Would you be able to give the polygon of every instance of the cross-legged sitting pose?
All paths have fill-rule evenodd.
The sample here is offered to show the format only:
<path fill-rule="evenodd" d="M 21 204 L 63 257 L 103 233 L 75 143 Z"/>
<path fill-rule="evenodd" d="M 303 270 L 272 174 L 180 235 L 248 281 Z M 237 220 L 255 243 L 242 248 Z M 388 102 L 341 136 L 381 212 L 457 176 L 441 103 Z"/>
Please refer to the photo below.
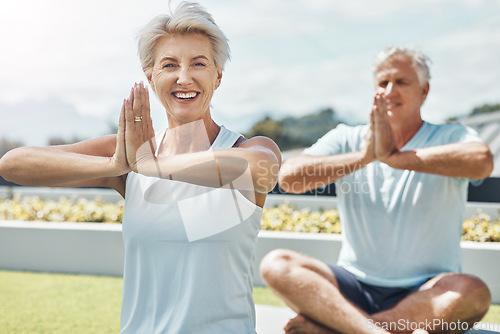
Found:
<path fill-rule="evenodd" d="M 493 165 L 491 152 L 474 131 L 458 123 L 437 125 L 422 120 L 420 111 L 429 91 L 429 71 L 426 58 L 417 50 L 393 47 L 385 50 L 377 56 L 374 66 L 375 94 L 368 126 L 338 126 L 301 154 L 286 161 L 280 173 L 279 184 L 287 192 L 300 193 L 335 182 L 342 228 L 343 244 L 337 264 L 332 265 L 293 251 L 281 249 L 270 252 L 261 263 L 261 273 L 268 286 L 299 314 L 286 325 L 286 333 L 410 333 L 419 328 L 428 332 L 461 333 L 487 313 L 491 300 L 489 289 L 479 278 L 461 273 L 461 256 L 460 241 L 469 181 L 483 179 L 490 175 Z"/>

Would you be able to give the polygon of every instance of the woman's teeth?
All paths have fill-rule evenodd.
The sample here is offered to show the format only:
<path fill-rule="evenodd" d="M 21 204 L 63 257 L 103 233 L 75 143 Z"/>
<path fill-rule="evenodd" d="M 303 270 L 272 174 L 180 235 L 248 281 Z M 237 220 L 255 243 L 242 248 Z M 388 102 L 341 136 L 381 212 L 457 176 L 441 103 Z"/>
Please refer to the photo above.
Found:
<path fill-rule="evenodd" d="M 196 92 L 184 93 L 176 92 L 175 91 L 174 96 L 181 99 L 191 99 L 195 97 L 196 97 L 197 93 Z"/>

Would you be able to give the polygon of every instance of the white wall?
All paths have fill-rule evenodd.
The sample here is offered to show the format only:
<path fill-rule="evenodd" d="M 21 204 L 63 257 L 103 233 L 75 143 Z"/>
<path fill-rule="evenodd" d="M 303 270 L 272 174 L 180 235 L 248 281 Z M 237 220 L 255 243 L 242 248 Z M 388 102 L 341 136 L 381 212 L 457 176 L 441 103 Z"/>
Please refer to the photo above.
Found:
<path fill-rule="evenodd" d="M 123 248 L 120 224 L 78 223 L 60 223 L 9 221 L 0 221 L 0 269 L 102 275 L 121 276 L 123 272 Z M 327 263 L 336 263 L 341 244 L 339 235 L 287 232 L 260 231 L 258 239 L 254 264 L 255 272 L 254 281 L 255 285 L 263 285 L 258 270 L 258 266 L 263 256 L 273 249 L 280 248 L 292 249 L 315 257 Z M 461 242 L 464 258 L 464 272 L 473 274 L 483 279 L 491 289 L 494 303 L 500 303 L 500 268 L 498 264 L 500 257 L 500 245 L 470 242 Z"/>
<path fill-rule="evenodd" d="M 104 275 L 121 276 L 123 272 L 123 247 L 120 224 L 78 223 L 63 223 L 0 221 L 0 269 Z M 263 256 L 273 249 L 280 248 L 292 249 L 315 257 L 325 262 L 336 263 L 341 245 L 340 235 L 287 232 L 260 231 L 257 244 L 255 262 L 255 274 L 254 281 L 257 286 L 263 284 L 258 271 L 258 265 Z M 500 303 L 500 243 L 488 243 L 462 242 L 464 272 L 479 276 L 487 283 L 492 291 L 494 303 Z M 43 198 L 58 199 L 61 195 L 68 196 L 75 195 L 92 199 L 97 195 L 104 201 L 115 202 L 122 198 L 111 190 L 80 189 L 14 188 L 0 187 L 0 198 L 12 195 L 12 191 L 31 196 L 37 195 Z M 336 197 L 319 197 L 295 195 L 270 195 L 265 205 L 269 207 L 288 201 L 296 205 L 297 209 L 308 207 L 313 209 L 336 207 Z M 468 216 L 472 216 L 478 210 L 488 214 L 495 219 L 498 215 L 499 205 L 484 203 L 467 203 Z"/>

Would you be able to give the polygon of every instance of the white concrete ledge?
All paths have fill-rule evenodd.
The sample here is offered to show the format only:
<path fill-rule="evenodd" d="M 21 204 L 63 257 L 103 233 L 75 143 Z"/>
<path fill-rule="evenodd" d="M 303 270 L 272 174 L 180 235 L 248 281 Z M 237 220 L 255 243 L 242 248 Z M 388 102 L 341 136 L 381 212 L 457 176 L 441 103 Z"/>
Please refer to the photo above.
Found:
<path fill-rule="evenodd" d="M 0 269 L 120 276 L 123 274 L 123 247 L 120 224 L 84 223 L 60 223 L 13 221 L 0 221 Z M 255 285 L 263 285 L 258 270 L 258 266 L 263 256 L 274 249 L 281 248 L 291 249 L 314 257 L 328 263 L 336 263 L 341 245 L 341 235 L 288 232 L 260 231 L 255 254 L 255 272 L 254 281 Z M 478 276 L 486 282 L 492 291 L 494 303 L 500 303 L 500 243 L 480 243 L 467 241 L 461 243 L 464 261 L 463 266 L 464 272 Z M 0 187 L 0 198 L 9 197 L 16 193 L 26 196 L 39 196 L 45 199 L 57 199 L 62 196 L 75 196 L 93 199 L 99 195 L 104 202 L 116 202 L 122 199 L 116 192 L 106 189 L 91 189 L 24 187 Z M 279 205 L 286 201 L 294 204 L 297 209 L 308 208 L 312 210 L 332 208 L 336 207 L 336 198 L 323 196 L 283 195 L 269 195 L 265 207 Z M 489 215 L 495 220 L 498 216 L 499 205 L 488 203 L 467 203 L 468 216 L 474 215 L 478 210 Z"/>
<path fill-rule="evenodd" d="M 123 276 L 123 261 L 124 255 L 121 228 L 121 224 L 36 222 L 14 221 L 0 221 L 0 269 L 83 274 L 119 276 Z"/>
<path fill-rule="evenodd" d="M 0 221 L 0 269 L 100 275 L 123 276 L 123 246 L 120 224 L 84 223 L 60 223 L 9 221 Z M 310 255 L 328 263 L 333 263 L 337 261 L 341 245 L 341 235 L 288 232 L 260 231 L 257 243 L 254 264 L 255 268 L 254 285 L 264 285 L 257 270 L 262 257 L 273 249 L 282 248 L 290 249 Z M 498 265 L 500 257 L 500 244 L 490 243 L 461 242 L 464 258 L 464 272 L 478 276 L 486 282 L 491 289 L 494 303 L 500 303 L 500 269 Z"/>

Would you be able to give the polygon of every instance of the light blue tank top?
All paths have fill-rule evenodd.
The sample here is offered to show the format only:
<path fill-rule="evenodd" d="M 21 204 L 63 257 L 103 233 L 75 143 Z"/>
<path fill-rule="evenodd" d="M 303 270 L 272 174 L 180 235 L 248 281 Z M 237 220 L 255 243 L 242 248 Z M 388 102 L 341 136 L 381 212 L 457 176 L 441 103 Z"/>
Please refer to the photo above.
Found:
<path fill-rule="evenodd" d="M 154 334 L 158 333 L 189 334 L 255 333 L 255 309 L 252 296 L 253 282 L 253 255 L 263 209 L 251 202 L 236 190 L 211 188 L 146 176 L 132 172 L 127 176 L 124 215 L 122 228 L 125 253 L 123 296 L 121 318 L 121 334 Z M 241 135 L 222 127 L 210 149 L 231 148 Z M 161 131 L 156 137 L 158 149 L 166 131 Z"/>

